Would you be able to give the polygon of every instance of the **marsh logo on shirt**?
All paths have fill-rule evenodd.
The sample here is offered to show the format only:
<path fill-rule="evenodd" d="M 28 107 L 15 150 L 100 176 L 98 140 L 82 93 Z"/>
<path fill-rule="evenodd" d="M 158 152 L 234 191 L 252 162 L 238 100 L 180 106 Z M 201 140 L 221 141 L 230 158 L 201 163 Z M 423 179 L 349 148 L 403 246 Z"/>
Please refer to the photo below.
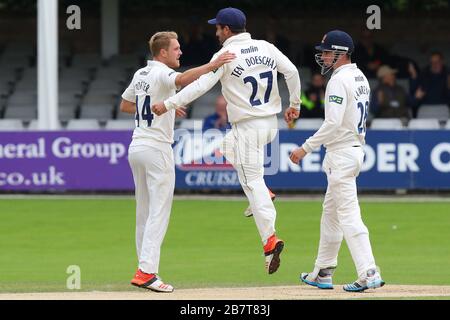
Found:
<path fill-rule="evenodd" d="M 332 95 L 330 96 L 329 97 L 329 102 L 331 103 L 333 102 L 338 104 L 342 104 L 343 100 L 343 98 L 338 96 Z"/>

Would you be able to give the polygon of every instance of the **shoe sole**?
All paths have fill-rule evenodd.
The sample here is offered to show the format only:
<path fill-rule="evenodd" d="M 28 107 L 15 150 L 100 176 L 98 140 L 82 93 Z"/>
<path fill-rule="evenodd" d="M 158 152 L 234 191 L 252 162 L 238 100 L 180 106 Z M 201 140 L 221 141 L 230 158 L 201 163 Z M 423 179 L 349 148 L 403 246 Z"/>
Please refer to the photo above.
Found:
<path fill-rule="evenodd" d="M 132 285 L 139 288 L 148 290 L 153 292 L 160 293 L 171 293 L 175 290 L 174 289 L 171 291 L 162 291 L 149 287 L 144 285 L 140 285 L 133 283 L 130 284 Z"/>
<path fill-rule="evenodd" d="M 326 290 L 330 290 L 334 289 L 333 285 L 325 284 L 321 284 L 314 282 L 309 281 L 300 277 L 301 281 L 308 285 L 321 289 Z"/>
<path fill-rule="evenodd" d="M 253 214 L 252 213 L 248 215 L 244 212 L 244 216 L 248 218 L 253 217 Z"/>
<path fill-rule="evenodd" d="M 269 268 L 269 274 L 271 274 L 275 273 L 278 269 L 280 265 L 280 255 L 284 248 L 284 243 L 283 241 L 279 241 L 276 245 L 273 253 L 273 257 L 270 263 Z"/>

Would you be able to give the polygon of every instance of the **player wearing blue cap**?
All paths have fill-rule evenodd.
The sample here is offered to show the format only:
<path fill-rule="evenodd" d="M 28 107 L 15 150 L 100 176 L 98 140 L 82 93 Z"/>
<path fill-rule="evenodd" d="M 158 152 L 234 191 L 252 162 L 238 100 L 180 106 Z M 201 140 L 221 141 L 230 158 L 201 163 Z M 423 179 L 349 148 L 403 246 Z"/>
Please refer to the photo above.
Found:
<path fill-rule="evenodd" d="M 246 30 L 246 17 L 241 10 L 234 8 L 226 8 L 219 11 L 215 19 L 209 20 L 209 24 L 216 25 L 216 34 L 223 47 L 214 57 L 225 51 L 236 54 L 235 60 L 201 77 L 176 95 L 160 103 L 153 105 L 152 111 L 158 115 L 189 104 L 212 88 L 219 80 L 222 85 L 222 93 L 227 102 L 227 111 L 232 130 L 226 135 L 221 149 L 226 158 L 237 171 L 241 185 L 248 199 L 263 245 L 266 269 L 269 274 L 276 272 L 280 264 L 280 255 L 285 243 L 275 235 L 276 211 L 264 179 L 264 147 L 276 137 L 278 130 L 277 114 L 282 111 L 282 104 L 278 89 L 277 72 L 284 74 L 290 96 L 290 104 L 285 113 L 285 119 L 288 123 L 299 117 L 301 100 L 300 96 L 301 88 L 298 70 L 293 63 L 272 44 L 262 40 L 254 40 Z"/>
<path fill-rule="evenodd" d="M 316 60 L 322 69 L 322 75 L 333 69 L 334 70 L 328 83 L 325 96 L 325 119 L 320 129 L 299 148 L 292 152 L 291 159 L 294 163 L 298 163 L 308 154 L 324 145 L 327 151 L 323 163 L 323 169 L 327 176 L 328 186 L 323 205 L 319 248 L 314 270 L 310 273 L 302 273 L 300 277 L 303 282 L 322 289 L 333 289 L 332 276 L 337 264 L 338 253 L 343 239 L 345 238 L 357 270 L 358 280 L 353 283 L 344 286 L 344 290 L 352 292 L 360 292 L 368 289 L 382 287 L 384 283 L 377 269 L 372 251 L 368 230 L 362 220 L 358 201 L 356 180 L 362 168 L 364 157 L 363 145 L 365 144 L 366 122 L 370 97 L 370 86 L 365 76 L 356 65 L 351 63 L 351 55 L 354 49 L 353 39 L 346 33 L 335 29 L 325 35 L 321 44 L 315 48 L 321 52 L 316 55 Z"/>

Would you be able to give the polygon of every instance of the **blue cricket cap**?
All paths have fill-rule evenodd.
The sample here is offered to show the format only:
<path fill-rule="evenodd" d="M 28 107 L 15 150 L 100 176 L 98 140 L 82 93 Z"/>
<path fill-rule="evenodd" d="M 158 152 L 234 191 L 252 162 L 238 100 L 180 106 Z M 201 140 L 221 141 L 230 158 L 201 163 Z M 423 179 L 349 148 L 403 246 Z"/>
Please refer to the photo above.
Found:
<path fill-rule="evenodd" d="M 208 23 L 214 25 L 218 24 L 227 25 L 234 28 L 239 29 L 245 29 L 246 25 L 246 17 L 244 13 L 240 10 L 236 8 L 229 7 L 227 8 L 221 9 L 217 14 L 216 18 L 214 19 L 208 20 Z"/>
<path fill-rule="evenodd" d="M 354 51 L 354 45 L 353 40 L 350 35 L 343 31 L 338 30 L 334 30 L 327 33 L 324 37 L 321 44 L 318 45 L 314 48 L 319 51 L 323 51 L 327 50 L 334 51 L 336 50 L 346 52 L 350 54 Z"/>

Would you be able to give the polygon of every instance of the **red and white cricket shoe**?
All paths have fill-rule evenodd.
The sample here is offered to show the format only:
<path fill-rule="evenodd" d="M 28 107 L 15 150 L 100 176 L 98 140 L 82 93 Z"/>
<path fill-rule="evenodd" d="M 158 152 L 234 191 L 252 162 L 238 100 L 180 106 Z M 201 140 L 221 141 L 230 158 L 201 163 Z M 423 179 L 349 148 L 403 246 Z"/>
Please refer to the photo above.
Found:
<path fill-rule="evenodd" d="M 131 284 L 137 287 L 147 289 L 152 291 L 166 293 L 170 293 L 174 291 L 173 286 L 164 283 L 160 277 L 156 274 L 151 274 L 145 273 L 139 269 L 138 269 L 134 277 L 131 282 Z"/>
<path fill-rule="evenodd" d="M 276 272 L 280 265 L 280 255 L 284 247 L 284 241 L 277 238 L 274 233 L 267 241 L 266 245 L 264 246 L 265 262 L 265 266 L 268 274 L 272 274 Z"/>

